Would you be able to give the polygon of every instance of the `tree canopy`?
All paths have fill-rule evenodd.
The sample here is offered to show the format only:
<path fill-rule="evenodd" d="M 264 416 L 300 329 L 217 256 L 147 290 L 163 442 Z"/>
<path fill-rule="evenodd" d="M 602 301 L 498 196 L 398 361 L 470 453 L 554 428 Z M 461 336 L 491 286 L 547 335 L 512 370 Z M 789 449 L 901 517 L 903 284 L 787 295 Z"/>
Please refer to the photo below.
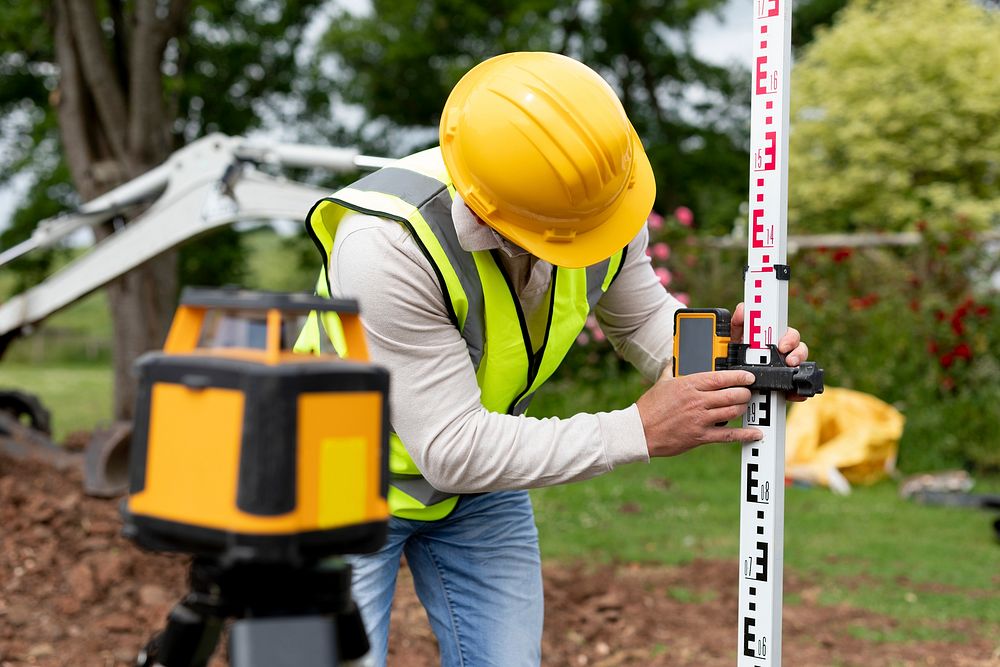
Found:
<path fill-rule="evenodd" d="M 343 11 L 335 17 L 323 44 L 336 63 L 337 85 L 341 101 L 362 108 L 368 121 L 366 140 L 373 151 L 415 150 L 436 143 L 440 110 L 451 88 L 468 69 L 490 56 L 514 50 L 548 50 L 570 55 L 593 67 L 616 89 L 650 157 L 658 182 L 657 208 L 668 212 L 683 204 L 696 211 L 701 228 L 727 232 L 747 186 L 746 129 L 750 79 L 743 69 L 731 70 L 700 61 L 691 49 L 691 29 L 698 16 L 721 10 L 726 0 L 643 0 L 625 3 L 612 0 L 570 3 L 553 0 L 502 0 L 485 5 L 454 0 L 374 0 L 372 14 L 357 16 Z"/>
<path fill-rule="evenodd" d="M 959 223 L 982 227 L 1000 220 L 1000 46 L 1000 21 L 995 10 L 964 0 L 922 0 L 916 3 L 899 0 L 855 1 L 842 12 L 832 28 L 821 32 L 793 69 L 792 132 L 790 138 L 790 221 L 799 228 L 813 231 L 908 230 L 921 223 L 944 229 Z"/>

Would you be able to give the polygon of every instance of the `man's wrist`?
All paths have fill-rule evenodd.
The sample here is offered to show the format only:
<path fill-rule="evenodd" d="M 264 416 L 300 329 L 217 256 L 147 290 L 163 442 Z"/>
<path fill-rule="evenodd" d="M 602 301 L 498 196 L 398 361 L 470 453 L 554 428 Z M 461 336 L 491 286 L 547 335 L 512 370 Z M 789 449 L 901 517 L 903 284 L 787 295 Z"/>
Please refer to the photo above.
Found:
<path fill-rule="evenodd" d="M 626 408 L 619 410 L 597 414 L 601 429 L 604 446 L 609 469 L 628 463 L 639 462 L 648 462 L 650 458 L 642 419 L 637 405 L 633 404 Z"/>

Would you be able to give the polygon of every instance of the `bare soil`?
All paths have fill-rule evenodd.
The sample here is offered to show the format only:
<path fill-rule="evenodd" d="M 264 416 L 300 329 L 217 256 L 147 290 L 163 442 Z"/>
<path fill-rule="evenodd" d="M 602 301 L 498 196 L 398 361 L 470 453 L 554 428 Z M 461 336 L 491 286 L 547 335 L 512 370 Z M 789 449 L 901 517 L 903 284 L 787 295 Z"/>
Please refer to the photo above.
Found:
<path fill-rule="evenodd" d="M 59 472 L 43 464 L 0 457 L 0 667 L 27 665 L 117 666 L 133 664 L 135 654 L 186 590 L 186 558 L 143 552 L 121 537 L 117 502 L 84 497 L 78 474 Z M 737 569 L 729 562 L 695 562 L 679 569 L 625 564 L 594 568 L 553 562 L 545 566 L 546 618 L 543 653 L 545 665 L 592 667 L 633 666 L 730 666 L 735 663 Z M 891 642 L 863 639 L 900 630 L 902 622 L 855 607 L 819 605 L 821 587 L 786 572 L 785 591 L 798 603 L 785 605 L 783 660 L 789 667 L 867 666 L 916 666 L 999 667 L 996 639 L 984 636 L 973 621 L 922 624 L 962 640 Z M 404 569 L 394 613 L 390 664 L 400 667 L 437 665 L 435 641 Z"/>

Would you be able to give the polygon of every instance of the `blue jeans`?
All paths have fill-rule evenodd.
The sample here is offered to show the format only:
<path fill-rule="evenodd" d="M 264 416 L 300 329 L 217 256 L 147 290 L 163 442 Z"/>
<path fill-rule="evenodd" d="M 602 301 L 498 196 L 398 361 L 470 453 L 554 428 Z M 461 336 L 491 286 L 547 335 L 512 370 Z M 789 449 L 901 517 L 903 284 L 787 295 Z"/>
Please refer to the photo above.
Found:
<path fill-rule="evenodd" d="M 530 500 L 526 491 L 513 491 L 461 497 L 453 513 L 438 521 L 420 521 L 390 518 L 387 543 L 377 553 L 349 558 L 354 570 L 352 588 L 369 636 L 373 665 L 385 665 L 388 648 L 390 611 L 401 557 L 405 553 L 418 597 L 425 608 L 438 641 L 442 667 L 533 667 L 540 664 L 543 617 L 543 594 L 537 533 Z"/>

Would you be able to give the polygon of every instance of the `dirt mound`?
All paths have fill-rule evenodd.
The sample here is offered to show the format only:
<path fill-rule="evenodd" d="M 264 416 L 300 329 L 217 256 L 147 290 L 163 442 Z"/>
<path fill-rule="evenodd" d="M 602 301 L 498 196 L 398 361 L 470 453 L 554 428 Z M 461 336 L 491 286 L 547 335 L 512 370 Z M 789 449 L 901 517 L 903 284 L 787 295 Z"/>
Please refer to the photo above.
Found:
<path fill-rule="evenodd" d="M 152 629 L 160 625 L 186 584 L 185 558 L 144 553 L 120 536 L 121 525 L 116 502 L 83 497 L 79 473 L 58 471 L 41 463 L 0 458 L 0 665 L 132 665 L 138 649 Z"/>
<path fill-rule="evenodd" d="M 0 667 L 27 665 L 129 665 L 150 634 L 161 626 L 169 609 L 186 590 L 186 558 L 145 553 L 121 537 L 117 502 L 85 498 L 78 474 L 57 472 L 46 465 L 0 457 Z M 590 667 L 635 666 L 730 666 L 734 663 L 737 574 L 732 563 L 696 562 L 679 569 L 625 565 L 596 568 L 550 564 L 545 567 L 546 608 L 545 665 Z M 798 667 L 912 665 L 971 667 L 998 666 L 991 643 L 971 623 L 946 626 L 967 638 L 963 643 L 925 642 L 898 643 L 872 642 L 857 637 L 860 627 L 871 637 L 898 629 L 898 621 L 853 608 L 817 605 L 819 588 L 786 574 L 785 590 L 803 602 L 785 607 L 783 663 Z M 394 614 L 390 664 L 402 667 L 437 665 L 434 640 L 404 569 Z"/>

